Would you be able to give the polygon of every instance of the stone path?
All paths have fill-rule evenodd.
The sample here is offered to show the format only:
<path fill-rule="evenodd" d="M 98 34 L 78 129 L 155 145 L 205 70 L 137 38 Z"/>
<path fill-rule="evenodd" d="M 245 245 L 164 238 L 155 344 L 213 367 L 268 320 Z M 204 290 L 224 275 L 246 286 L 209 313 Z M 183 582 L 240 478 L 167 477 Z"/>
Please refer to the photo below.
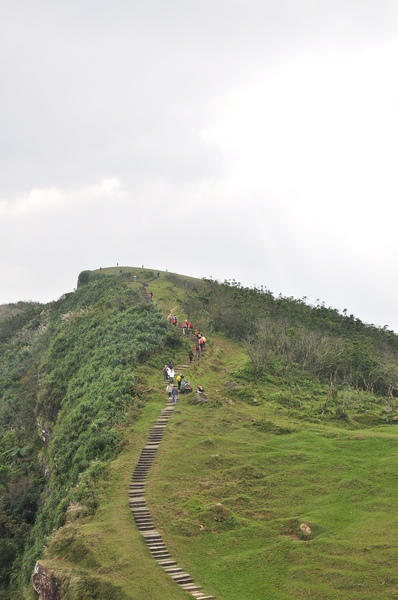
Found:
<path fill-rule="evenodd" d="M 156 529 L 151 515 L 148 509 L 145 497 L 145 483 L 147 475 L 155 457 L 169 418 L 171 417 L 175 406 L 167 398 L 167 404 L 162 410 L 150 433 L 148 442 L 143 449 L 133 474 L 129 488 L 129 504 L 138 529 L 142 535 L 149 550 L 153 557 L 169 576 L 185 591 L 198 600 L 209 600 L 215 597 L 205 593 L 200 586 L 195 584 L 190 574 L 185 572 L 172 558 L 160 534 Z M 176 367 L 176 373 L 183 371 L 189 365 L 181 364 Z"/>

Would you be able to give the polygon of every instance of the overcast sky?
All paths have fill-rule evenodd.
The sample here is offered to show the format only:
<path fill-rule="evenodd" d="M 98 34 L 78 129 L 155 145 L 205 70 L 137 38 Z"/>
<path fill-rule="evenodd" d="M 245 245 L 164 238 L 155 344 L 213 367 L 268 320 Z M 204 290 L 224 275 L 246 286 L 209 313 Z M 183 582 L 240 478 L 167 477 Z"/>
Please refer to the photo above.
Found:
<path fill-rule="evenodd" d="M 79 271 L 117 265 L 142 266 L 200 277 L 233 278 L 245 285 L 264 285 L 273 292 L 347 310 L 365 322 L 398 330 L 397 294 L 398 233 L 396 224 L 398 193 L 398 2 L 394 0 L 111 0 L 1 0 L 0 9 L 0 303 L 28 300 L 50 301 L 75 288 Z"/>

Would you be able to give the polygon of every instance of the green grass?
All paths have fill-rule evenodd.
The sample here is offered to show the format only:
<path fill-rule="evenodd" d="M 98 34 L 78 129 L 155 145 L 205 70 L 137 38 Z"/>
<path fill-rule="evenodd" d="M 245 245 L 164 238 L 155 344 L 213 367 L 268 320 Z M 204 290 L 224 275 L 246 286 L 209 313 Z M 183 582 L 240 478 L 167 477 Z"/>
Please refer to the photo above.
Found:
<path fill-rule="evenodd" d="M 204 386 L 209 403 L 195 404 L 192 396 L 182 396 L 168 425 L 147 483 L 147 501 L 156 523 L 173 557 L 204 589 L 220 600 L 295 600 L 300 598 L 362 600 L 398 598 L 398 578 L 395 567 L 398 557 L 395 506 L 398 490 L 396 471 L 398 428 L 382 424 L 383 409 L 364 396 L 364 405 L 375 413 L 370 424 L 355 418 L 337 419 L 333 413 L 322 414 L 317 408 L 326 402 L 327 387 L 303 381 L 301 387 L 290 388 L 273 376 L 256 386 L 247 375 L 246 358 L 240 346 L 220 336 L 210 336 L 205 356 L 186 373 L 195 389 L 197 382 Z M 188 345 L 173 356 L 160 354 L 138 369 L 137 376 L 141 390 L 151 390 L 143 395 L 140 420 L 131 422 L 125 432 L 123 452 L 111 463 L 102 487 L 99 508 L 92 519 L 79 519 L 58 532 L 47 558 L 53 569 L 74 575 L 69 598 L 90 598 L 90 591 L 77 591 L 85 577 L 111 598 L 150 600 L 175 600 L 189 597 L 155 564 L 136 528 L 128 504 L 128 484 L 149 431 L 165 401 L 162 365 L 171 358 L 177 363 L 186 359 Z M 162 278 L 150 283 L 155 302 L 165 316 L 174 311 L 183 320 L 181 289 Z M 69 555 L 61 559 L 58 545 L 65 549 L 71 543 L 78 560 Z M 307 523 L 313 532 L 307 538 L 300 530 L 300 523 Z M 232 380 L 238 387 L 225 386 Z"/>

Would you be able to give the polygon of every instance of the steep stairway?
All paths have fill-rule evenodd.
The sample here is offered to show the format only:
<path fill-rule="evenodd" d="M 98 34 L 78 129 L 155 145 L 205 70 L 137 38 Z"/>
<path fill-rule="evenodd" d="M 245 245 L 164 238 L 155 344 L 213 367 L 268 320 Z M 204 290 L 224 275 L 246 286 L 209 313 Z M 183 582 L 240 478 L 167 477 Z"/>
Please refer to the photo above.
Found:
<path fill-rule="evenodd" d="M 165 405 L 150 432 L 148 441 L 142 451 L 137 464 L 134 470 L 129 488 L 129 505 L 138 529 L 143 537 L 149 551 L 157 562 L 172 579 L 178 585 L 197 600 L 211 600 L 215 597 L 203 592 L 201 586 L 194 583 L 192 576 L 184 571 L 171 556 L 165 544 L 161 535 L 156 529 L 152 516 L 148 509 L 145 497 L 145 483 L 149 470 L 153 463 L 169 419 L 172 415 L 175 406 L 168 397 Z M 182 364 L 177 367 L 178 372 L 183 368 L 187 368 L 190 364 Z"/>

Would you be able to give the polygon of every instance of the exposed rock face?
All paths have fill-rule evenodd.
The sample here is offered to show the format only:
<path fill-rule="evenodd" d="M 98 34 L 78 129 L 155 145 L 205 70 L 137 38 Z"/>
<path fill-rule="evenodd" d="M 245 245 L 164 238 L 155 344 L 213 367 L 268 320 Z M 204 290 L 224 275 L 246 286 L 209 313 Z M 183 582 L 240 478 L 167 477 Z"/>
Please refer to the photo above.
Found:
<path fill-rule="evenodd" d="M 61 600 L 61 591 L 59 582 L 56 581 L 51 573 L 49 573 L 38 561 L 35 566 L 34 572 L 32 578 L 33 586 L 35 590 L 39 595 L 39 600 Z"/>

